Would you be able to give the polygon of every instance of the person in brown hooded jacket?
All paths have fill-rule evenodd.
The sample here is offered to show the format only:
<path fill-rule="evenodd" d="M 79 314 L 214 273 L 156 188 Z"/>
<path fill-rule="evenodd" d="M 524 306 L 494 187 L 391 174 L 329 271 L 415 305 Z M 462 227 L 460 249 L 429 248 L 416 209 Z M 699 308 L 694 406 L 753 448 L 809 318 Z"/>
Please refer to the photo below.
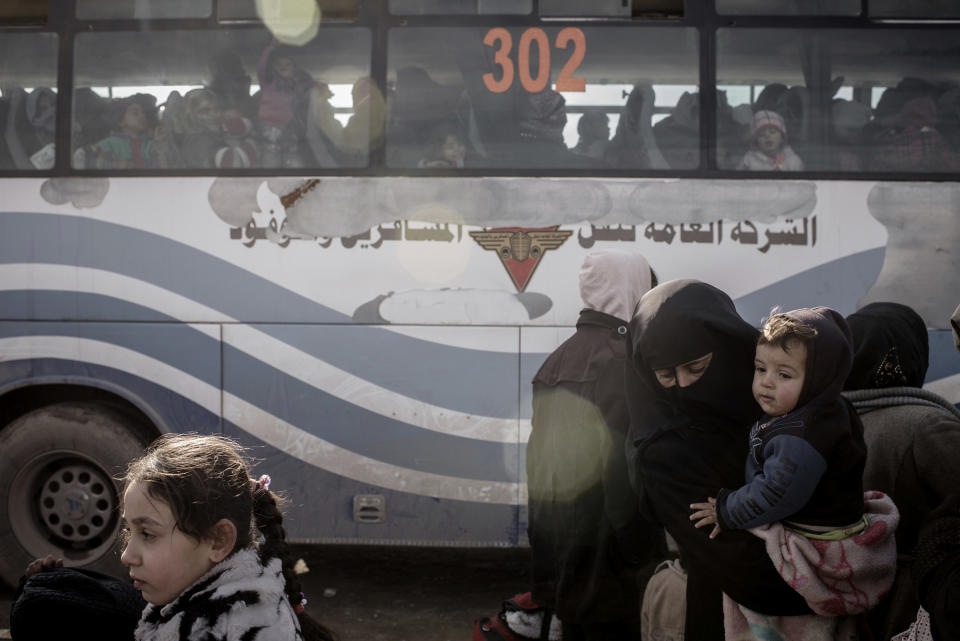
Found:
<path fill-rule="evenodd" d="M 640 638 L 639 615 L 643 568 L 666 557 L 662 529 L 641 519 L 628 474 L 624 443 L 629 423 L 624 381 L 629 318 L 637 301 L 651 284 L 652 273 L 645 259 L 638 254 L 610 251 L 589 254 L 580 269 L 580 291 L 584 304 L 575 333 L 548 357 L 533 380 L 533 417 L 526 462 L 529 493 L 529 535 L 532 559 L 532 590 L 534 602 L 555 612 L 562 623 L 564 641 L 595 640 L 626 641 Z"/>

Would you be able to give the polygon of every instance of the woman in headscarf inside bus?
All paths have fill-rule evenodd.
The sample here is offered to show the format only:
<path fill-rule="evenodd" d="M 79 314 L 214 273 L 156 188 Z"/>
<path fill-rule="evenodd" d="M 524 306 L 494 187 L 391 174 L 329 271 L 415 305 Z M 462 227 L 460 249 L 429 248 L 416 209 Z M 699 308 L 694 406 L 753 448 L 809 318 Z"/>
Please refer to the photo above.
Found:
<path fill-rule="evenodd" d="M 631 420 L 629 440 L 641 510 L 645 516 L 662 524 L 678 543 L 687 571 L 685 641 L 715 641 L 724 637 L 722 593 L 755 612 L 778 617 L 813 615 L 803 599 L 778 575 L 760 539 L 747 531 L 732 531 L 712 540 L 690 520 L 690 505 L 724 487 L 737 487 L 743 482 L 745 453 L 749 429 L 761 412 L 751 392 L 758 331 L 740 317 L 728 295 L 711 285 L 690 278 L 663 283 L 643 296 L 631 322 L 632 350 L 627 375 Z"/>
<path fill-rule="evenodd" d="M 900 510 L 900 522 L 896 533 L 897 573 L 893 588 L 884 601 L 870 613 L 870 625 L 876 639 L 887 639 L 905 629 L 914 618 L 920 605 L 914 586 L 914 551 L 924 519 L 959 490 L 954 465 L 960 453 L 960 411 L 946 399 L 923 387 L 928 367 L 929 348 L 926 322 L 911 307 L 893 302 L 874 302 L 847 317 L 854 344 L 853 364 L 844 386 L 844 394 L 852 403 L 863 422 L 867 453 L 863 487 L 879 490 L 889 495 Z"/>

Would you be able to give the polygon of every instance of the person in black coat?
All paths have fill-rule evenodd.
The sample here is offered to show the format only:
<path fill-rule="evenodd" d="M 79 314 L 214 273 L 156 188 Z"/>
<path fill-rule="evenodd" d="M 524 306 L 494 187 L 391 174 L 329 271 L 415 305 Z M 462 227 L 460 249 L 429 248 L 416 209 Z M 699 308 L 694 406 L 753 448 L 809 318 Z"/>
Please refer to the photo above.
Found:
<path fill-rule="evenodd" d="M 631 426 L 627 448 L 632 460 L 641 511 L 650 519 L 662 524 L 679 545 L 687 572 L 685 641 L 715 641 L 724 637 L 722 593 L 755 612 L 778 616 L 804 616 L 813 614 L 804 601 L 777 573 L 760 539 L 745 531 L 731 531 L 713 540 L 690 520 L 690 505 L 716 493 L 720 488 L 742 485 L 748 431 L 761 412 L 751 393 L 757 330 L 741 318 L 728 295 L 711 285 L 690 279 L 665 282 L 643 296 L 630 324 L 631 348 L 627 378 Z M 672 371 L 669 381 L 664 379 L 666 370 Z"/>
<path fill-rule="evenodd" d="M 589 640 L 627 641 L 640 638 L 639 611 L 642 593 L 642 566 L 653 565 L 667 555 L 661 529 L 642 520 L 628 476 L 624 444 L 629 421 L 624 384 L 626 346 L 628 341 L 627 319 L 640 296 L 651 286 L 651 270 L 642 255 L 621 252 L 600 252 L 588 255 L 580 271 L 580 292 L 585 305 L 577 323 L 576 333 L 550 355 L 533 379 L 533 417 L 526 462 L 529 493 L 529 533 L 532 561 L 532 593 L 534 602 L 555 612 L 562 623 L 564 641 Z"/>

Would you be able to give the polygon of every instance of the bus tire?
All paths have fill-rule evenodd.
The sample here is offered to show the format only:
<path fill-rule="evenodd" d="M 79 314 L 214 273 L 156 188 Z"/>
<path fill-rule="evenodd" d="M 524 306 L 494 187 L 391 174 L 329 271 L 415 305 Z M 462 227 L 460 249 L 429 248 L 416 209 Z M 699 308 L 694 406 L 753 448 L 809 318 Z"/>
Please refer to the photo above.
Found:
<path fill-rule="evenodd" d="M 147 440 L 145 427 L 111 409 L 94 404 L 70 402 L 55 404 L 30 411 L 14 420 L 0 431 L 0 551 L 0 580 L 14 587 L 30 561 L 51 554 L 62 559 L 67 567 L 86 567 L 119 576 L 127 574 L 120 563 L 118 547 L 120 479 L 130 461 L 142 454 Z"/>

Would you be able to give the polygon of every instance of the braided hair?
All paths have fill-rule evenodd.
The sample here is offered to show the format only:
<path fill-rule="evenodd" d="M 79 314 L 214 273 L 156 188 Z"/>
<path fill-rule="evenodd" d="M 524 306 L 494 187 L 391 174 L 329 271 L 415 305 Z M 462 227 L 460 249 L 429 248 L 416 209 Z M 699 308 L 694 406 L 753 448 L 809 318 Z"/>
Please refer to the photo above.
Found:
<path fill-rule="evenodd" d="M 253 484 L 253 508 L 255 525 L 263 537 L 259 550 L 262 563 L 266 564 L 270 559 L 277 558 L 281 560 L 287 597 L 300 620 L 301 630 L 306 641 L 335 641 L 336 638 L 331 631 L 306 613 L 303 606 L 306 604 L 299 579 L 294 570 L 294 562 L 286 537 L 279 497 L 268 489 L 269 477 L 263 477 Z"/>
<path fill-rule="evenodd" d="M 279 497 L 268 489 L 268 476 L 255 481 L 249 477 L 249 468 L 242 445 L 222 436 L 191 434 L 166 434 L 149 446 L 143 456 L 130 464 L 124 478 L 125 488 L 136 482 L 146 486 L 148 494 L 168 505 L 180 531 L 198 540 L 211 538 L 220 519 L 226 518 L 235 525 L 237 536 L 232 552 L 256 545 L 251 524 L 255 524 L 263 538 L 258 548 L 262 564 L 276 557 L 281 560 L 287 597 L 298 617 L 305 641 L 336 641 L 334 634 L 307 614 L 303 607 L 305 603 L 284 529 Z"/>

